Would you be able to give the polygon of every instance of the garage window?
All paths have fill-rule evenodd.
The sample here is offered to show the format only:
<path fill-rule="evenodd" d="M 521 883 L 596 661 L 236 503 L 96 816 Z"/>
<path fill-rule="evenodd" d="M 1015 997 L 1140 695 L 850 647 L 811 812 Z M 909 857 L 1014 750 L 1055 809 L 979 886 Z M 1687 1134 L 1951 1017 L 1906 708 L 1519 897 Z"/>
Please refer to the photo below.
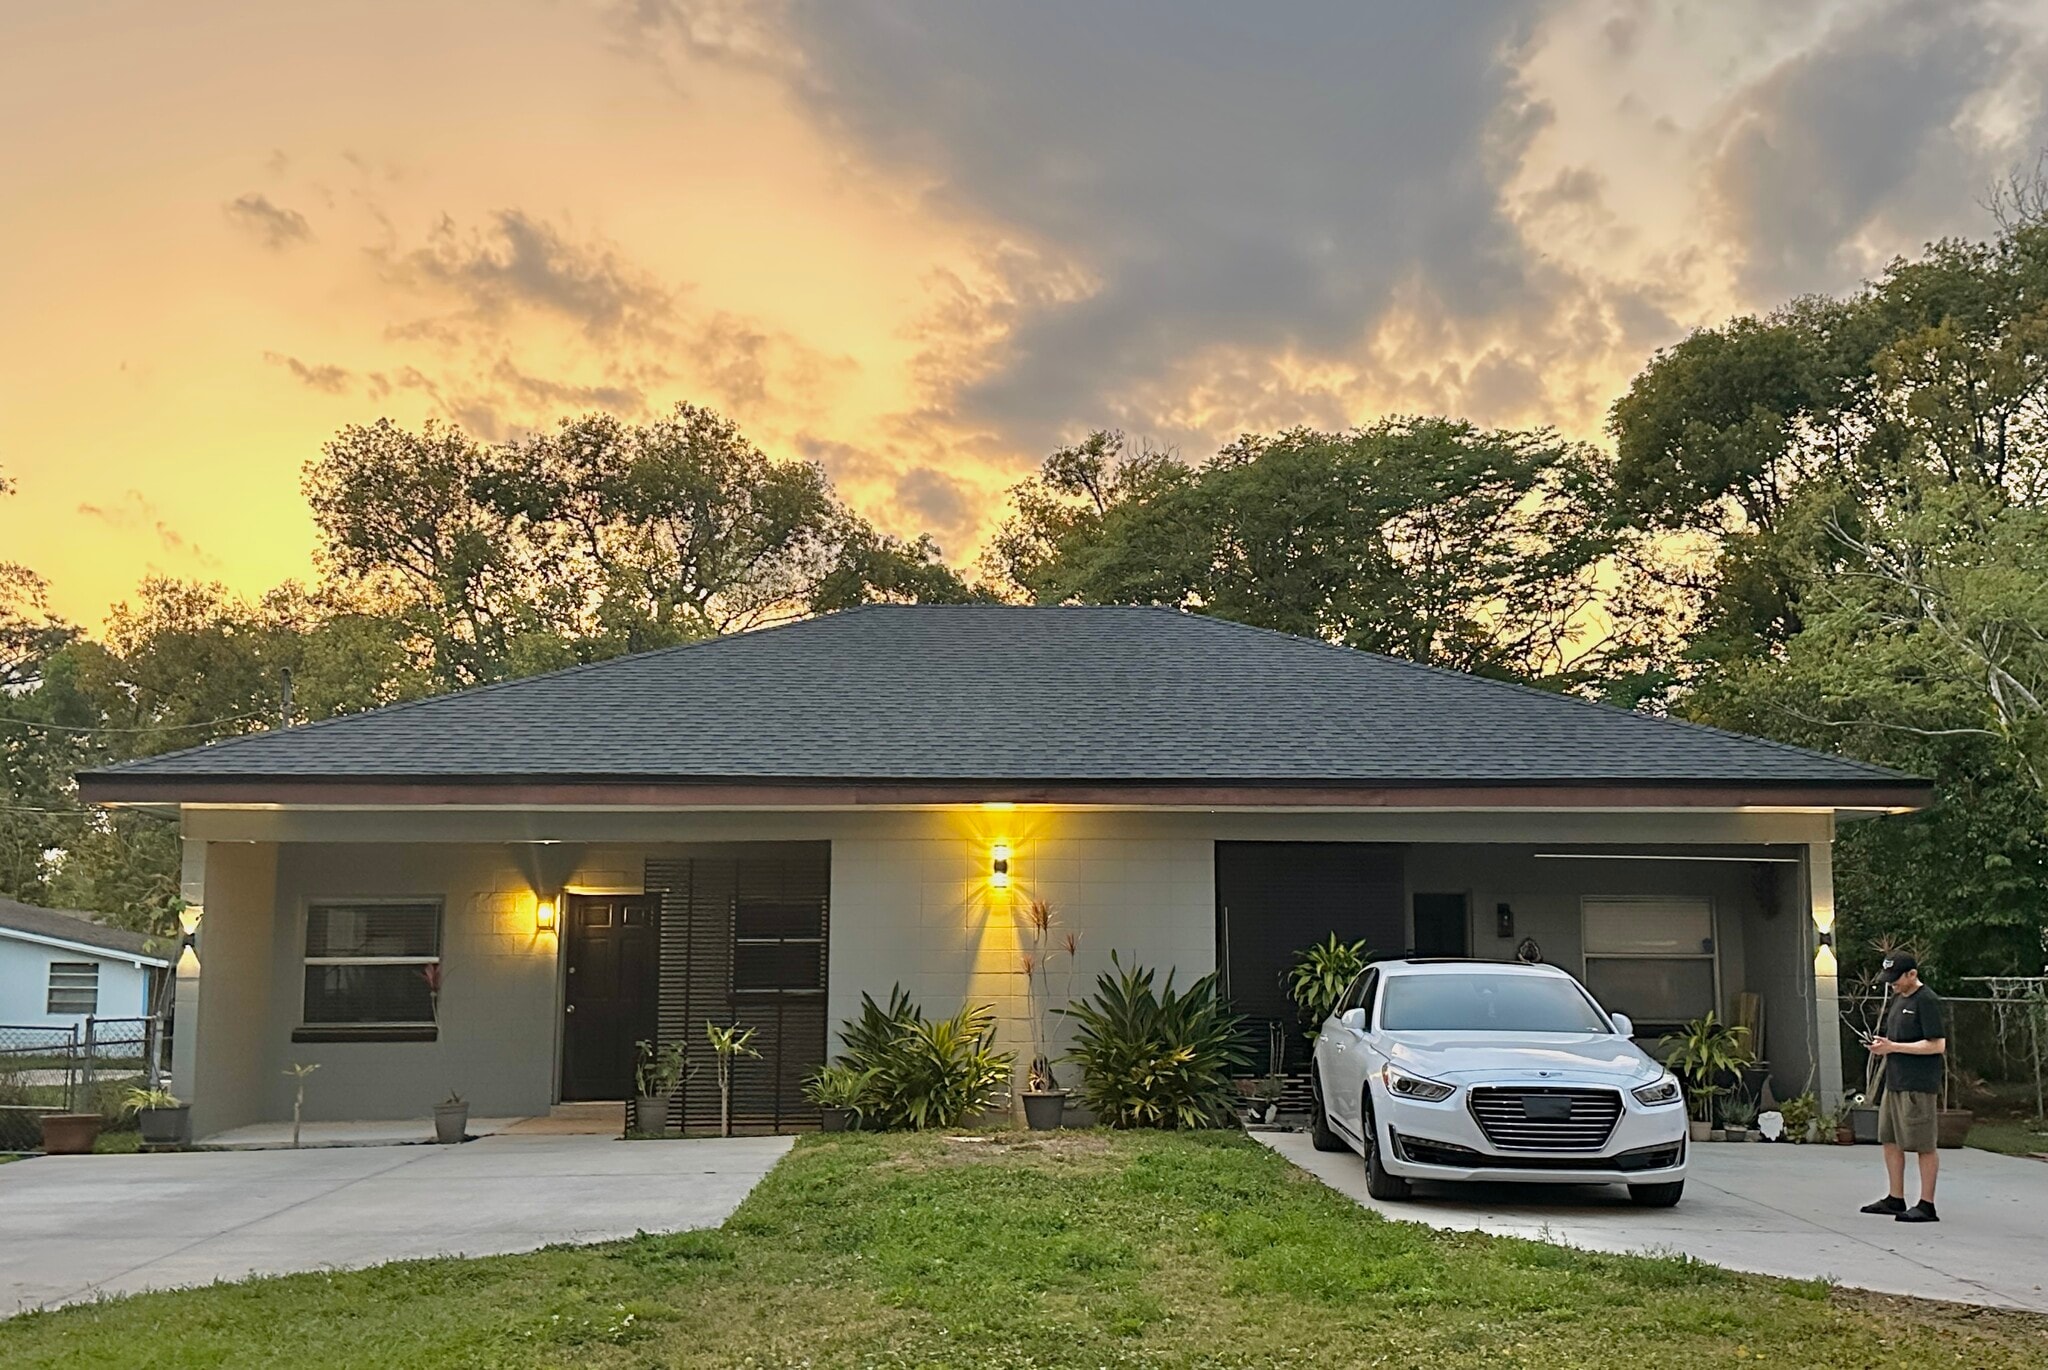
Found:
<path fill-rule="evenodd" d="M 1582 939 L 1586 984 L 1605 1009 L 1630 1015 L 1642 1034 L 1671 1029 L 1714 1010 L 1718 1002 L 1719 965 L 1711 900 L 1700 898 L 1666 897 L 1586 897 L 1582 902 Z"/>
<path fill-rule="evenodd" d="M 442 909 L 439 901 L 410 902 L 320 902 L 309 905 L 304 964 L 304 1023 L 358 1026 L 431 1025 L 435 1018 L 435 992 L 439 980 Z"/>
<path fill-rule="evenodd" d="M 49 964 L 46 1010 L 49 1015 L 88 1015 L 96 1013 L 99 969 L 97 962 L 54 961 Z"/>

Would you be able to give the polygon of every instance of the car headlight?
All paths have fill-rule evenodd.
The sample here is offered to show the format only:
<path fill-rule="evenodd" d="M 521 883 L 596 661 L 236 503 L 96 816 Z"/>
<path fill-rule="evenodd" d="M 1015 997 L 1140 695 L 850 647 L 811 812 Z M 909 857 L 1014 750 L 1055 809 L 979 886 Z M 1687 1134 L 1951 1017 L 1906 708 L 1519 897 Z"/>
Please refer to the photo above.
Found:
<path fill-rule="evenodd" d="M 1428 1102 L 1443 1101 L 1456 1091 L 1454 1086 L 1436 1081 L 1428 1080 L 1402 1072 L 1389 1065 L 1383 1068 L 1383 1083 L 1389 1092 L 1398 1097 Z"/>
<path fill-rule="evenodd" d="M 1683 1093 L 1676 1078 L 1667 1074 L 1657 1080 L 1634 1088 L 1631 1092 L 1640 1103 L 1652 1106 L 1678 1103 Z"/>

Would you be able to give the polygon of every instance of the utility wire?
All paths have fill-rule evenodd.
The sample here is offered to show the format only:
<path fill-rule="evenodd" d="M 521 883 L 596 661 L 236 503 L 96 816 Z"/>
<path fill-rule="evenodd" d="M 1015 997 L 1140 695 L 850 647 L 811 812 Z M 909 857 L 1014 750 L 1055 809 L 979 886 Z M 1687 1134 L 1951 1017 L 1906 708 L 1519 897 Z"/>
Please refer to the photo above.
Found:
<path fill-rule="evenodd" d="M 74 734 L 149 734 L 175 731 L 204 729 L 239 722 L 271 717 L 268 713 L 252 712 L 229 717 L 183 724 L 170 724 L 141 727 L 89 726 L 73 726 L 15 717 L 0 716 L 0 725 L 20 726 Z"/>

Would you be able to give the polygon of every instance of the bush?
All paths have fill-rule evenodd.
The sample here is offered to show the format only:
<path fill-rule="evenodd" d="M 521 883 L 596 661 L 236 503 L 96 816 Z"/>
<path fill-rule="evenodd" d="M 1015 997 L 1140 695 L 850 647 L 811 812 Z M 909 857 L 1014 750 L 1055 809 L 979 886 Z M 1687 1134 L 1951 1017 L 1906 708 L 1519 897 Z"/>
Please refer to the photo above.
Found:
<path fill-rule="evenodd" d="M 987 1007 L 964 1007 L 950 1019 L 928 1020 L 899 987 L 893 987 L 886 1010 L 864 994 L 861 1015 L 841 1028 L 845 1049 L 835 1066 L 865 1082 L 850 1106 L 866 1127 L 913 1130 L 960 1127 L 991 1106 L 1010 1074 L 1013 1054 L 993 1050 L 994 1009 Z"/>
<path fill-rule="evenodd" d="M 1365 941 L 1342 943 L 1333 931 L 1326 941 L 1299 952 L 1288 977 L 1288 992 L 1306 1028 L 1307 1035 L 1312 1041 L 1351 983 L 1365 968 L 1370 949 Z"/>
<path fill-rule="evenodd" d="M 1176 992 L 1170 972 L 1163 987 L 1155 992 L 1151 969 L 1125 969 L 1113 954 L 1113 970 L 1100 976 L 1094 997 L 1062 1011 L 1078 1025 L 1070 1057 L 1083 1067 L 1082 1099 L 1103 1123 L 1117 1127 L 1195 1128 L 1219 1125 L 1232 1116 L 1235 1091 L 1231 1078 L 1250 1069 L 1250 1057 L 1240 1041 L 1241 1020 L 1217 998 L 1215 975 L 1204 976 L 1183 992 Z"/>

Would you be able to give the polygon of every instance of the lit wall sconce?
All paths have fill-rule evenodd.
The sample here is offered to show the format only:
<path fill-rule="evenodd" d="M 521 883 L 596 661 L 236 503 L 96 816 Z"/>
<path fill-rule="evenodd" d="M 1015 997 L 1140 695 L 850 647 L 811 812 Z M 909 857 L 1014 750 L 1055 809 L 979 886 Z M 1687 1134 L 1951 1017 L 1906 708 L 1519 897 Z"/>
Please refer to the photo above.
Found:
<path fill-rule="evenodd" d="M 557 925 L 557 907 L 555 899 L 544 897 L 536 901 L 536 932 L 555 932 Z"/>
<path fill-rule="evenodd" d="M 187 904 L 177 913 L 182 933 L 188 940 L 194 936 L 203 916 L 203 907 L 197 904 Z"/>
<path fill-rule="evenodd" d="M 991 851 L 991 887 L 998 890 L 1009 888 L 1010 876 L 1011 847 L 1008 843 L 998 842 L 993 845 Z"/>

